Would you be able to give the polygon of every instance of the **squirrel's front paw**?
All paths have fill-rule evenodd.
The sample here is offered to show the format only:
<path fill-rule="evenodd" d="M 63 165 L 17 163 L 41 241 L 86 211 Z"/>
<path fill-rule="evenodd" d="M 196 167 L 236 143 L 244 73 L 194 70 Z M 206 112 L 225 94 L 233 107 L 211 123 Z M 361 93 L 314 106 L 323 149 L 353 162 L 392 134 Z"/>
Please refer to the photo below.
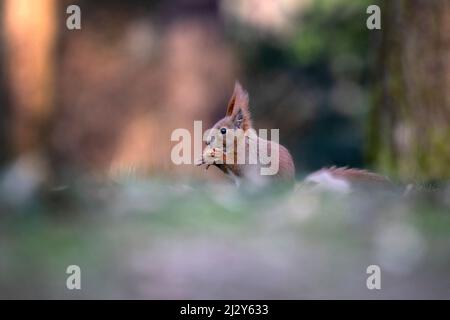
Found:
<path fill-rule="evenodd" d="M 203 164 L 214 164 L 218 162 L 222 159 L 223 153 L 219 148 L 215 148 L 207 147 L 204 151 L 202 158 Z"/>

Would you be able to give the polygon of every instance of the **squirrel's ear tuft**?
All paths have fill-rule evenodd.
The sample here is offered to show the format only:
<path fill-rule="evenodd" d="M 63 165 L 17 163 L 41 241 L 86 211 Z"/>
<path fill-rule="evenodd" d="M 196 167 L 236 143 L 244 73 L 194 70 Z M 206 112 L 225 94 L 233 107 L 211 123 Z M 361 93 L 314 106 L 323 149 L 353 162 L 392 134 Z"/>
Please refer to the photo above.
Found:
<path fill-rule="evenodd" d="M 228 104 L 226 115 L 230 116 L 235 113 L 237 113 L 239 108 L 244 109 L 248 109 L 249 97 L 247 92 L 246 92 L 238 81 L 236 81 L 235 84 L 233 93 Z"/>
<path fill-rule="evenodd" d="M 234 92 L 236 96 L 236 105 L 242 109 L 248 109 L 249 101 L 249 96 L 247 91 L 243 88 L 239 82 L 240 81 L 236 81 L 235 84 Z"/>
<path fill-rule="evenodd" d="M 227 116 L 231 116 L 233 120 L 234 127 L 245 130 L 251 128 L 251 119 L 249 109 L 249 96 L 238 81 L 236 81 L 233 94 L 230 100 L 227 111 Z"/>

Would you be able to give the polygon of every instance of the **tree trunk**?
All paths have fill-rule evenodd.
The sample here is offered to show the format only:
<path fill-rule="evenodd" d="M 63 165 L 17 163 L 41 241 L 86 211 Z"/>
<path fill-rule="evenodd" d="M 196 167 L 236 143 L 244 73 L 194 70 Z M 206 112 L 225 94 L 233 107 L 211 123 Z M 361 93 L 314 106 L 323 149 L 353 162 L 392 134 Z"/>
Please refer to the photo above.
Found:
<path fill-rule="evenodd" d="M 39 151 L 45 144 L 45 130 L 52 110 L 53 98 L 53 71 L 54 60 L 53 51 L 56 38 L 56 0 L 4 0 L 3 5 L 3 31 L 5 47 L 5 58 L 6 80 L 8 87 L 11 106 L 9 125 L 9 131 L 14 155 Z"/>
<path fill-rule="evenodd" d="M 377 99 L 372 119 L 371 142 L 370 146 L 371 158 L 380 170 L 404 180 L 430 180 L 450 178 L 450 20 L 450 1 L 446 0 L 427 1 L 423 0 L 394 0 L 384 2 L 382 21 L 382 38 Z"/>

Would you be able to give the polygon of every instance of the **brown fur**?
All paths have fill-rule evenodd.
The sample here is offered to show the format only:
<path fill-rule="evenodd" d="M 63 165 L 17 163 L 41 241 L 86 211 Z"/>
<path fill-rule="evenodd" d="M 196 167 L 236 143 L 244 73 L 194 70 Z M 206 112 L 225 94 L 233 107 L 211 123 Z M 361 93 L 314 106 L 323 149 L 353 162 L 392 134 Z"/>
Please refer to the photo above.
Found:
<path fill-rule="evenodd" d="M 236 82 L 233 93 L 228 104 L 225 117 L 217 122 L 213 127 L 214 128 L 220 130 L 221 128 L 232 129 L 236 129 L 237 128 L 246 131 L 253 128 L 249 108 L 249 97 L 247 92 L 242 87 L 239 82 Z M 279 144 L 279 170 L 277 174 L 273 176 L 265 176 L 273 179 L 283 181 L 294 181 L 295 175 L 295 166 L 292 157 L 287 149 L 283 146 Z M 237 141 L 235 141 L 234 155 L 233 164 L 225 164 L 226 160 L 225 155 L 223 157 L 224 164 L 213 164 L 227 174 L 231 173 L 238 177 L 246 177 L 247 174 L 253 170 L 257 170 L 259 165 L 243 164 L 237 164 Z M 258 137 L 259 141 L 263 143 L 269 143 L 269 152 L 270 154 L 271 147 L 275 142 L 266 141 Z M 245 144 L 246 153 L 248 153 L 248 137 L 241 137 L 242 139 L 246 139 Z"/>

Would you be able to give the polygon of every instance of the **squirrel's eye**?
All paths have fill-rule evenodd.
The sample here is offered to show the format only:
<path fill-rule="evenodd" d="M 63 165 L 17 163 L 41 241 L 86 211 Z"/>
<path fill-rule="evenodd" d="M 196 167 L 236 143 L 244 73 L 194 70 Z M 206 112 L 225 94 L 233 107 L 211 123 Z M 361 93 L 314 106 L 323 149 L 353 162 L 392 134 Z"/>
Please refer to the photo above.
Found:
<path fill-rule="evenodd" d="M 225 134 L 227 130 L 226 128 L 221 128 L 220 131 L 222 134 Z"/>

